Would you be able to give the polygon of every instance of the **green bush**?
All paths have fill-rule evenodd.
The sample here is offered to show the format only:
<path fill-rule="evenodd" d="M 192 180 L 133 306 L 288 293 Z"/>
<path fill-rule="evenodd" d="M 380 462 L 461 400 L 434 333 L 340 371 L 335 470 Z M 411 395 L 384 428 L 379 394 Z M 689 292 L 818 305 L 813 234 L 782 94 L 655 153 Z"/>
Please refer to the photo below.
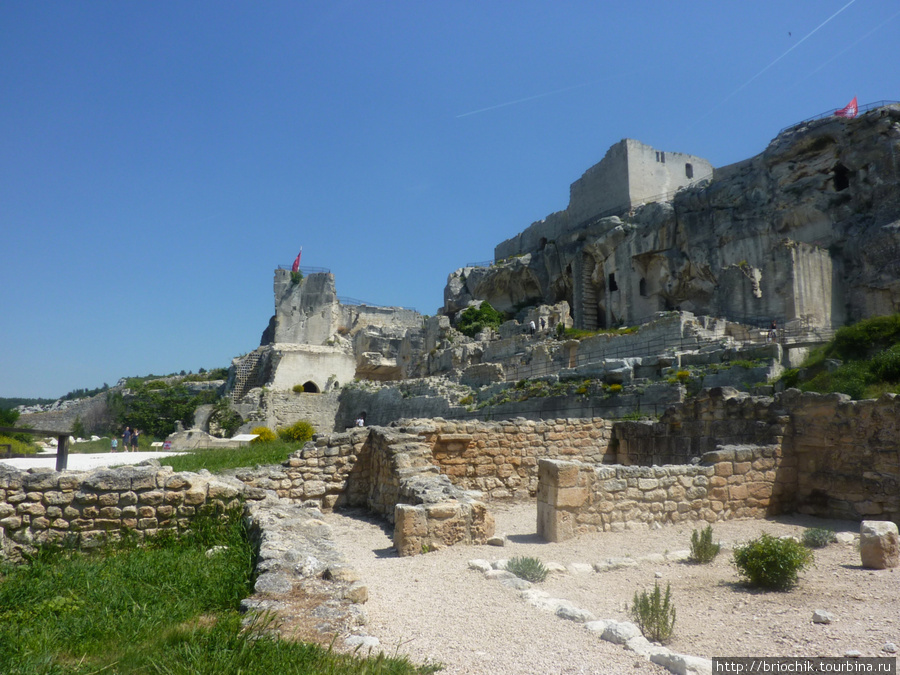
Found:
<path fill-rule="evenodd" d="M 712 526 L 708 525 L 704 530 L 694 530 L 691 537 L 690 556 L 691 560 L 698 563 L 705 564 L 713 561 L 720 551 L 721 545 L 717 543 L 713 543 L 713 535 Z"/>
<path fill-rule="evenodd" d="M 304 420 L 301 420 L 288 427 L 278 429 L 278 436 L 282 441 L 289 442 L 297 442 L 304 443 L 312 439 L 316 429 L 308 422 Z"/>
<path fill-rule="evenodd" d="M 544 581 L 550 572 L 539 559 L 532 557 L 514 557 L 508 561 L 506 569 L 518 577 L 531 582 L 536 583 Z"/>
<path fill-rule="evenodd" d="M 875 355 L 870 362 L 870 370 L 880 381 L 895 382 L 900 381 L 900 343 Z"/>
<path fill-rule="evenodd" d="M 734 563 L 743 577 L 754 587 L 773 590 L 789 590 L 797 583 L 800 571 L 812 564 L 814 559 L 812 552 L 800 543 L 790 538 L 780 539 L 764 533 L 758 538 L 734 549 Z"/>
<path fill-rule="evenodd" d="M 826 351 L 826 356 L 842 359 L 866 359 L 875 351 L 888 348 L 900 342 L 900 314 L 895 315 L 876 317 L 861 321 L 851 326 L 844 327 L 838 330 L 832 343 Z"/>
<path fill-rule="evenodd" d="M 258 436 L 250 442 L 252 443 L 268 443 L 276 440 L 277 436 L 272 430 L 264 426 L 254 427 L 251 433 Z"/>
<path fill-rule="evenodd" d="M 679 370 L 676 374 L 676 378 L 679 382 L 684 383 L 691 378 L 690 372 L 686 370 Z"/>
<path fill-rule="evenodd" d="M 647 592 L 635 593 L 631 610 L 631 616 L 640 629 L 646 639 L 661 643 L 667 642 L 673 634 L 676 615 L 676 611 L 671 599 L 671 589 L 668 583 L 664 597 L 658 584 L 656 582 L 653 592 L 648 594 Z"/>
<path fill-rule="evenodd" d="M 801 543 L 808 548 L 822 548 L 836 541 L 835 532 L 829 528 L 809 528 L 803 531 L 801 538 Z"/>
<path fill-rule="evenodd" d="M 483 302 L 478 308 L 471 306 L 462 312 L 456 327 L 460 332 L 469 337 L 473 337 L 486 328 L 497 329 L 504 320 L 504 315 L 496 310 L 487 302 Z"/>
<path fill-rule="evenodd" d="M 292 387 L 292 391 L 295 393 L 303 393 L 305 390 L 303 384 L 297 384 Z"/>

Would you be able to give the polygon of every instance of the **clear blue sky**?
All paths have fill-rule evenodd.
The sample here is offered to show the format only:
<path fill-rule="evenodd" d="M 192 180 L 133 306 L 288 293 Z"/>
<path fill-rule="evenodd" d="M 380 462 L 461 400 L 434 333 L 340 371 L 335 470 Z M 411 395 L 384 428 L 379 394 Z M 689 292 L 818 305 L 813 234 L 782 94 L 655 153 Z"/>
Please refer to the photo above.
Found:
<path fill-rule="evenodd" d="M 304 265 L 330 268 L 340 294 L 379 304 L 410 306 L 432 315 L 442 303 L 447 274 L 469 262 L 490 259 L 496 244 L 567 204 L 569 185 L 622 138 L 634 138 L 660 149 L 700 155 L 719 167 L 760 153 L 781 127 L 858 99 L 860 103 L 900 98 L 900 4 L 895 0 L 632 2 L 193 2 L 0 2 L 0 396 L 58 397 L 73 389 L 113 384 L 122 376 L 228 366 L 233 357 L 255 349 L 273 311 L 273 269 L 291 263 L 302 245 Z"/>

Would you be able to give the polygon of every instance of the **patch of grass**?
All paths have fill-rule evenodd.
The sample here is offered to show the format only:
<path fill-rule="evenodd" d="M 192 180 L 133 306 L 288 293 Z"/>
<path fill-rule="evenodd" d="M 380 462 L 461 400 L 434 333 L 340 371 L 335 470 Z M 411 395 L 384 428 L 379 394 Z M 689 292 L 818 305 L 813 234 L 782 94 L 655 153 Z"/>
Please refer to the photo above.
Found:
<path fill-rule="evenodd" d="M 191 533 L 164 536 L 139 547 L 135 538 L 128 538 L 91 555 L 51 548 L 42 549 L 24 565 L 0 568 L 0 671 L 6 675 L 87 675 L 91 673 L 138 673 L 150 675 L 240 673 L 250 675 L 317 673 L 388 673 L 397 675 L 433 672 L 435 667 L 417 668 L 407 660 L 381 657 L 365 660 L 352 655 L 340 655 L 316 645 L 282 641 L 269 631 L 265 620 L 245 631 L 237 609 L 241 599 L 252 593 L 253 549 L 245 534 L 238 510 L 221 519 L 209 516 L 197 520 Z M 215 546 L 224 546 L 209 558 L 205 553 Z"/>
<path fill-rule="evenodd" d="M 835 531 L 829 528 L 809 528 L 803 531 L 801 538 L 801 543 L 808 548 L 822 548 L 836 541 Z"/>
<path fill-rule="evenodd" d="M 163 459 L 163 463 L 172 466 L 174 471 L 191 471 L 195 472 L 201 469 L 207 469 L 213 473 L 229 469 L 259 465 L 282 464 L 292 453 L 304 444 L 295 442 L 271 442 L 269 443 L 252 443 L 244 447 L 235 449 L 225 448 L 204 449 L 194 452 L 170 456 Z"/>
<path fill-rule="evenodd" d="M 544 581 L 550 572 L 539 559 L 534 557 L 525 557 L 519 556 L 513 558 L 508 561 L 506 569 L 520 578 L 533 583 L 538 583 Z"/>

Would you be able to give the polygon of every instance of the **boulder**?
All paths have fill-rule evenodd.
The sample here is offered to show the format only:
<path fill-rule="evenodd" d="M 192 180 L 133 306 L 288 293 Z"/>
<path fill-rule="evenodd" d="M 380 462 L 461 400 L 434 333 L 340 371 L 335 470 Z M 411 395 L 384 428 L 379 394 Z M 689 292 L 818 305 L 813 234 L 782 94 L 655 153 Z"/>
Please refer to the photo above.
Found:
<path fill-rule="evenodd" d="M 889 521 L 863 521 L 860 530 L 860 553 L 862 566 L 873 569 L 884 569 L 898 567 L 900 563 L 900 535 L 896 524 Z"/>

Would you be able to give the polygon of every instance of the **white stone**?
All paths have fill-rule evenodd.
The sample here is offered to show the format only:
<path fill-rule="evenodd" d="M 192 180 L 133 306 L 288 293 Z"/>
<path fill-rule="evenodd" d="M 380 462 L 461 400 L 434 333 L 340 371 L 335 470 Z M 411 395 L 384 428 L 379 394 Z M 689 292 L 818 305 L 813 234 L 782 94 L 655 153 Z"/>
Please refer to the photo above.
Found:
<path fill-rule="evenodd" d="M 473 559 L 468 562 L 468 568 L 479 571 L 485 573 L 492 569 L 491 563 L 486 560 L 482 559 Z"/>
<path fill-rule="evenodd" d="M 634 624 L 630 622 L 617 622 L 613 621 L 607 626 L 602 635 L 602 639 L 617 644 L 625 644 L 631 638 L 641 634 L 639 628 Z"/>
<path fill-rule="evenodd" d="M 898 650 L 896 643 L 888 642 L 882 647 L 882 651 L 889 653 L 896 653 Z"/>
<path fill-rule="evenodd" d="M 837 543 L 845 545 L 851 545 L 855 543 L 857 539 L 858 535 L 848 532 L 839 532 L 835 534 L 835 539 Z"/>
<path fill-rule="evenodd" d="M 508 579 L 512 579 L 517 578 L 514 574 L 505 570 L 492 569 L 485 572 L 484 576 L 489 579 L 499 580 Z"/>
<path fill-rule="evenodd" d="M 549 573 L 554 574 L 564 574 L 568 572 L 567 568 L 563 564 L 556 562 L 549 562 L 544 564 Z"/>
<path fill-rule="evenodd" d="M 860 529 L 860 553 L 862 565 L 867 568 L 878 569 L 886 569 L 900 566 L 900 536 L 897 525 L 890 521 L 862 521 Z"/>
<path fill-rule="evenodd" d="M 594 572 L 594 569 L 592 565 L 584 563 L 571 563 L 567 566 L 567 570 L 573 574 L 589 574 Z"/>
<path fill-rule="evenodd" d="M 690 550 L 679 550 L 671 552 L 666 555 L 666 559 L 671 562 L 680 562 L 685 561 L 690 559 L 691 555 Z"/>
<path fill-rule="evenodd" d="M 650 657 L 650 661 L 664 667 L 677 675 L 711 675 L 712 671 L 712 660 L 699 657 L 668 652 L 655 654 Z"/>
<path fill-rule="evenodd" d="M 381 644 L 378 638 L 371 636 L 351 635 L 344 640 L 345 646 L 352 648 L 362 648 L 369 649 L 378 647 Z"/>
<path fill-rule="evenodd" d="M 568 605 L 558 607 L 555 615 L 561 618 L 579 623 L 588 623 L 596 620 L 596 617 L 589 611 Z"/>
<path fill-rule="evenodd" d="M 597 620 L 589 622 L 585 623 L 585 628 L 590 631 L 602 634 L 611 621 L 608 620 Z"/>
<path fill-rule="evenodd" d="M 824 610 L 814 610 L 812 617 L 812 622 L 819 624 L 830 624 L 834 620 L 834 616 L 830 613 Z"/>

